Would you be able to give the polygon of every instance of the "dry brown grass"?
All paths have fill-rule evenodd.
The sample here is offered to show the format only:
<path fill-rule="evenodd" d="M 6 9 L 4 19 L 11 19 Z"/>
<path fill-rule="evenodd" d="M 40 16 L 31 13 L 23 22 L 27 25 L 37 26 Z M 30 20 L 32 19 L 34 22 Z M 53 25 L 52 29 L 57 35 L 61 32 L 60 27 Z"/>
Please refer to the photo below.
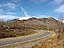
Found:
<path fill-rule="evenodd" d="M 64 48 L 64 33 L 62 33 L 61 32 L 60 37 L 57 37 L 51 38 L 48 40 L 42 43 L 43 42 L 39 43 L 42 45 L 36 45 L 31 47 L 34 48 Z"/>

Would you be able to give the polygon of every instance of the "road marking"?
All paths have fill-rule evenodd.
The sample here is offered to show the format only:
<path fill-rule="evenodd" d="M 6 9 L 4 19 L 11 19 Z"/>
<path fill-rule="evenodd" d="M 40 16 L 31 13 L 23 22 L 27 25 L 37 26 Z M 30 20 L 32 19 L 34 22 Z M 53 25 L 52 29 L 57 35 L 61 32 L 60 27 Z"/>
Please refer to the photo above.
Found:
<path fill-rule="evenodd" d="M 26 36 L 25 38 L 34 36 L 34 38 L 30 39 L 29 38 L 25 41 L 21 41 L 20 43 L 21 43 L 32 41 L 44 38 L 48 37 L 53 33 L 49 32 L 46 33 L 50 33 L 48 35 L 44 34 L 47 36 L 42 36 L 45 35 L 41 32 L 39 33 L 38 33 Z M 10 44 L 2 45 L 0 47 L 11 45 L 11 43 Z M 39 38 L 34 39 L 36 36 L 37 38 L 39 34 L 40 35 Z M 19 42 L 14 42 L 16 43 L 12 43 L 13 44 L 19 43 Z M 7 41 L 8 39 L 8 38 L 6 39 Z M 17 39 L 16 37 L 15 39 Z M 45 31 L 44 32 L 45 34 Z M 40 36 L 41 36 L 41 37 L 40 38 Z M 11 38 L 9 38 L 9 39 L 10 39 Z M 20 38 L 19 37 L 19 39 L 20 39 Z M 3 38 L 3 40 L 4 40 L 4 39 Z M 28 41 L 28 39 L 29 39 L 29 40 Z M 14 41 L 14 40 L 13 39 L 13 41 Z"/>

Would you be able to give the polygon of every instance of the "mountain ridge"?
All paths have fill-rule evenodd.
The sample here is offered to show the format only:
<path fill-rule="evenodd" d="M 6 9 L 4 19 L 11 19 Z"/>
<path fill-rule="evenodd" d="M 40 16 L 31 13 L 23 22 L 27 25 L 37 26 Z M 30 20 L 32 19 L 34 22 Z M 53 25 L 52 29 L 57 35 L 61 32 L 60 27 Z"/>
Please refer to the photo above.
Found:
<path fill-rule="evenodd" d="M 6 22 L 0 22 L 0 37 L 9 37 L 11 36 L 14 37 L 14 36 L 19 35 L 21 36 L 21 35 L 24 35 L 24 34 L 30 34 L 30 33 L 33 33 L 33 30 L 53 30 L 53 31 L 56 31 L 56 32 L 59 31 L 60 32 L 61 30 L 60 30 L 60 27 L 62 29 L 62 31 L 64 31 L 64 27 L 63 28 L 64 24 L 63 23 L 61 23 L 62 25 L 59 24 L 60 22 L 57 20 L 53 18 L 34 18 L 34 17 L 30 18 L 26 20 L 18 20 L 18 19 L 11 20 Z M 3 36 L 3 34 L 5 35 Z M 62 26 L 62 27 L 61 27 Z M 11 34 L 11 35 L 10 35 Z"/>

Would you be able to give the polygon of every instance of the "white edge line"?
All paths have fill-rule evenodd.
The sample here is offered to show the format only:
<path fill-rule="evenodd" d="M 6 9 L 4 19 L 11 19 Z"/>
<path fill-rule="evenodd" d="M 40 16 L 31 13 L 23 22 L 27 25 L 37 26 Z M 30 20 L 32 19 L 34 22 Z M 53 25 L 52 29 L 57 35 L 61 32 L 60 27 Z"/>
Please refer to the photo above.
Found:
<path fill-rule="evenodd" d="M 13 45 L 17 43 L 22 43 L 20 44 L 27 42 L 36 40 L 44 38 L 48 36 L 51 36 L 49 35 L 46 36 L 34 39 L 33 39 L 26 41 L 20 42 L 12 43 L 14 44 Z M 7 44 L 8 45 L 4 45 L 0 46 L 1 47 L 3 47 L 11 45 L 13 44 Z M 50 31 L 50 33 L 51 33 L 51 32 Z"/>

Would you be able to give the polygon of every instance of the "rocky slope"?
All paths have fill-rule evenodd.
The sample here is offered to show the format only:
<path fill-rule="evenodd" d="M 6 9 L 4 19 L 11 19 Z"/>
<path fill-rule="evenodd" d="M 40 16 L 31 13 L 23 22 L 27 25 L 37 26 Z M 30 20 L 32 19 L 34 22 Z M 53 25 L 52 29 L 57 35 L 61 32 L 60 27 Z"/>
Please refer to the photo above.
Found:
<path fill-rule="evenodd" d="M 33 30 L 52 30 L 57 32 L 59 31 L 60 32 L 61 30 L 64 31 L 64 27 L 63 26 L 64 26 L 64 24 L 62 22 L 61 25 L 59 24 L 60 22 L 53 18 L 51 16 L 50 18 L 40 18 L 40 19 L 37 19 L 37 18 L 30 18 L 26 20 L 18 20 L 18 19 L 11 20 L 6 22 L 0 22 L 0 38 L 5 38 L 5 37 L 15 37 L 15 36 L 27 35 L 27 34 L 31 34 L 35 32 Z M 61 27 L 62 26 L 62 27 Z M 61 29 L 60 29 L 61 28 Z"/>

